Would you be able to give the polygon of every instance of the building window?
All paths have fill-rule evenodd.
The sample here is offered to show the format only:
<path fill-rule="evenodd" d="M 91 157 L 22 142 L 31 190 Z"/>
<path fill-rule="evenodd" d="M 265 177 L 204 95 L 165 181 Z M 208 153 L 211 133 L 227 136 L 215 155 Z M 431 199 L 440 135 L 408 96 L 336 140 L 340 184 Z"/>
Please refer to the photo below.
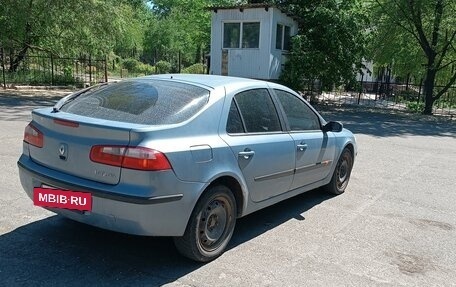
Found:
<path fill-rule="evenodd" d="M 277 24 L 276 33 L 276 49 L 283 50 L 290 50 L 291 46 L 291 27 L 289 26 L 284 25 L 280 24 Z"/>
<path fill-rule="evenodd" d="M 226 48 L 239 48 L 240 42 L 240 23 L 224 23 L 224 38 L 223 47 Z"/>
<path fill-rule="evenodd" d="M 291 27 L 287 26 L 284 26 L 284 29 L 283 50 L 285 50 L 289 51 L 291 48 Z"/>
<path fill-rule="evenodd" d="M 242 44 L 242 48 L 259 48 L 260 23 L 259 22 L 255 22 L 249 23 L 245 22 L 247 23 L 243 23 Z"/>
<path fill-rule="evenodd" d="M 237 23 L 224 23 L 223 34 L 223 48 L 259 48 L 260 28 L 260 22 L 239 22 Z"/>
<path fill-rule="evenodd" d="M 283 25 L 279 24 L 277 24 L 276 35 L 276 49 L 282 50 L 280 49 L 282 49 L 283 31 Z"/>

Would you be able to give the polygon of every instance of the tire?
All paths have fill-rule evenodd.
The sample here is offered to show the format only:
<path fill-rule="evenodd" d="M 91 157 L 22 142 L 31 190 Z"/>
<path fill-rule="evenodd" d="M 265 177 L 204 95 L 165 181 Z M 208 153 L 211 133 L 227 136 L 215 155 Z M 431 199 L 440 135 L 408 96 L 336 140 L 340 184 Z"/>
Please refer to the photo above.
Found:
<path fill-rule="evenodd" d="M 345 148 L 341 154 L 331 179 L 330 183 L 324 186 L 324 190 L 334 195 L 338 195 L 344 193 L 347 186 L 350 178 L 353 165 L 353 156 L 351 152 L 348 148 Z"/>
<path fill-rule="evenodd" d="M 223 253 L 231 238 L 235 227 L 237 206 L 235 199 L 231 191 L 228 187 L 221 185 L 217 185 L 209 188 L 201 197 L 195 207 L 190 218 L 185 232 L 183 236 L 174 238 L 174 243 L 178 251 L 184 256 L 196 261 L 203 262 L 207 262 L 215 259 Z"/>

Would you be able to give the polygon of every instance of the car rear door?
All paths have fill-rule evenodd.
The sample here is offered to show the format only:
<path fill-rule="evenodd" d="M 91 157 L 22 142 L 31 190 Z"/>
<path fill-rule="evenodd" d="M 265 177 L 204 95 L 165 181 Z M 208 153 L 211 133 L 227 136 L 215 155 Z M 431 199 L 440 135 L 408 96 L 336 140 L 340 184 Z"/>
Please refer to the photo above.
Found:
<path fill-rule="evenodd" d="M 318 117 L 312 109 L 301 99 L 296 95 L 280 89 L 275 89 L 274 93 L 279 101 L 286 118 L 287 127 L 294 142 L 295 166 L 295 173 L 291 189 L 297 188 L 314 183 L 327 177 L 330 172 L 333 162 L 335 154 L 335 141 L 334 136 L 331 132 L 325 133 L 321 130 L 320 122 Z"/>
<path fill-rule="evenodd" d="M 238 161 L 239 166 L 248 187 L 251 200 L 259 202 L 288 191 L 292 182 L 295 162 L 294 143 L 289 134 L 283 131 L 276 108 L 267 89 L 263 88 L 243 91 L 235 95 L 230 104 L 230 109 L 227 122 L 226 132 L 220 135 L 230 147 Z"/>

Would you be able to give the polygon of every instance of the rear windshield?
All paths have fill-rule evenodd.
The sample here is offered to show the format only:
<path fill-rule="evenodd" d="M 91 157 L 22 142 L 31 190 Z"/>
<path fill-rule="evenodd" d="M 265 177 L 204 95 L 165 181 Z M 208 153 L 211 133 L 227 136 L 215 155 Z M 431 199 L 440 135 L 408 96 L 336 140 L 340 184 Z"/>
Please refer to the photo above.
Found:
<path fill-rule="evenodd" d="M 199 87 L 187 84 L 160 80 L 148 80 L 129 80 L 111 84 L 104 86 L 96 87 L 69 101 L 62 106 L 60 110 L 66 112 L 95 118 L 139 124 L 154 125 L 173 124 L 182 122 L 190 118 L 203 108 L 208 101 L 209 97 L 209 91 Z"/>

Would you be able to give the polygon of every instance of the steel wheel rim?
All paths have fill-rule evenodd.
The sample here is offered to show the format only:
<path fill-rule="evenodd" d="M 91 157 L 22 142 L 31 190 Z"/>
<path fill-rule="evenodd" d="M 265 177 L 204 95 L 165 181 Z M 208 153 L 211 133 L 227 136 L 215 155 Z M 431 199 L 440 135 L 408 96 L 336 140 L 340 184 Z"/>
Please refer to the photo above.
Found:
<path fill-rule="evenodd" d="M 350 173 L 350 159 L 349 155 L 345 154 L 344 154 L 339 165 L 337 169 L 337 187 L 340 191 L 341 190 L 347 185 Z"/>
<path fill-rule="evenodd" d="M 201 247 L 203 249 L 206 251 L 212 251 L 218 248 L 226 237 L 227 228 L 229 224 L 231 217 L 230 210 L 231 206 L 227 199 L 223 197 L 217 197 L 209 202 L 202 211 L 199 221 L 198 228 L 198 240 Z"/>

